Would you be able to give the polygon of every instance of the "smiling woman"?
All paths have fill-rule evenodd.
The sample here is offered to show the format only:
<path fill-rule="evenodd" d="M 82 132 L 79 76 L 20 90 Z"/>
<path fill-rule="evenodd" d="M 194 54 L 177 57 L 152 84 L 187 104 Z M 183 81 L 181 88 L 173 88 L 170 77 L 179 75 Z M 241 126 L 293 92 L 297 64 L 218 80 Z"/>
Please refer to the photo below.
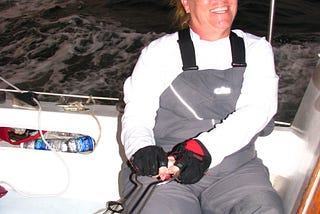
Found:
<path fill-rule="evenodd" d="M 182 0 L 181 2 L 183 9 L 186 13 L 186 17 L 184 17 L 182 22 L 183 24 L 188 23 L 192 28 L 200 37 L 200 38 L 205 40 L 212 41 L 228 36 L 234 19 L 236 15 L 238 0 L 220 1 L 204 1 Z M 184 14 L 183 11 L 181 12 L 182 8 L 178 8 L 181 6 L 178 6 L 177 14 Z"/>
<path fill-rule="evenodd" d="M 267 126 L 276 112 L 278 77 L 275 72 L 272 48 L 266 40 L 240 30 L 230 30 L 237 13 L 237 0 L 176 0 L 170 2 L 177 7 L 176 18 L 184 28 L 156 39 L 143 49 L 131 75 L 124 83 L 124 100 L 126 104 L 122 120 L 122 141 L 129 164 L 122 169 L 120 179 L 121 192 L 124 197 L 135 184 L 129 178 L 130 171 L 137 174 L 140 182 L 147 186 L 153 183 L 157 174 L 161 181 L 173 176 L 177 182 L 172 182 L 154 189 L 152 196 L 137 208 L 133 206 L 135 198 L 126 198 L 124 204 L 128 213 L 182 213 L 186 214 L 209 213 L 269 213 L 279 214 L 283 213 L 282 203 L 278 194 L 271 184 L 264 165 L 256 155 L 254 144 L 261 132 L 271 127 L 270 133 L 273 126 Z M 168 157 L 174 157 L 174 166 L 168 166 Z"/>

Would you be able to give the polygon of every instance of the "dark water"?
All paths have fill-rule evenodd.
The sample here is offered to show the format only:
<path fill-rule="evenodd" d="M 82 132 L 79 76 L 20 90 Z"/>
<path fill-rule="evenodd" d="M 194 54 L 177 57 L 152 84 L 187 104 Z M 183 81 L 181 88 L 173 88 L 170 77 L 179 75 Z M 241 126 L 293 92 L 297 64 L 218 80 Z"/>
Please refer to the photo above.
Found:
<path fill-rule="evenodd" d="M 64 0 L 7 1 L 0 0 L 0 75 L 21 89 L 48 92 L 113 97 L 122 97 L 122 83 L 131 73 L 141 49 L 152 40 L 176 29 L 171 24 L 171 8 L 166 6 L 163 1 L 151 0 L 147 1 L 131 0 L 96 0 L 86 1 Z M 277 72 L 280 76 L 279 95 L 279 110 L 276 119 L 290 122 L 293 118 L 318 59 L 320 51 L 320 1 L 310 0 L 278 0 L 276 4 L 276 11 L 273 42 Z M 234 27 L 262 36 L 267 36 L 269 1 L 239 0 L 239 10 Z M 40 97 L 44 100 L 57 99 L 50 97 Z M 0 88 L 7 88 L 5 84 L 0 82 Z"/>

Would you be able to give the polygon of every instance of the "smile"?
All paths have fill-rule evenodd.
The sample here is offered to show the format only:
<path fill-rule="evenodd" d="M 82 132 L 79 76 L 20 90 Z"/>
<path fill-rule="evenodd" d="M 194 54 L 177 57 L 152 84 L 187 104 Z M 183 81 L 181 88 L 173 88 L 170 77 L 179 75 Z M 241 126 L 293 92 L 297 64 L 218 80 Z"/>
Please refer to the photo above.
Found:
<path fill-rule="evenodd" d="M 225 13 L 228 9 L 228 7 L 218 7 L 220 8 L 211 9 L 210 12 L 213 13 Z"/>

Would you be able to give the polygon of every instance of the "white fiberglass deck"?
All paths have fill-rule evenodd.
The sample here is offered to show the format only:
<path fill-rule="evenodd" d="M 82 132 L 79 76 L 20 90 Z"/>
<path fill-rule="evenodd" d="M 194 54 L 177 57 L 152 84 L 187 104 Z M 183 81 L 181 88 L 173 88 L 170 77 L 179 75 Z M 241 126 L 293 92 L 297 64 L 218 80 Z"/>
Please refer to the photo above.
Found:
<path fill-rule="evenodd" d="M 71 213 L 71 210 L 83 210 L 75 213 L 94 213 L 92 212 L 81 212 L 88 209 L 103 208 L 107 200 L 116 200 L 119 198 L 118 191 L 118 173 L 122 162 L 119 152 L 119 148 L 117 136 L 118 113 L 113 106 L 100 106 L 96 105 L 91 107 L 91 111 L 97 118 L 101 126 L 101 138 L 96 147 L 95 151 L 89 154 L 79 154 L 58 152 L 65 164 L 53 153 L 48 151 L 31 150 L 9 147 L 5 147 L 3 141 L 0 150 L 0 181 L 4 181 L 9 183 L 15 188 L 32 195 L 37 194 L 43 195 L 51 194 L 55 196 L 41 198 L 23 197 L 12 191 L 0 200 L 0 213 L 12 213 L 22 211 L 25 213 L 37 213 L 37 209 L 47 209 L 38 212 L 41 213 Z M 41 124 L 43 130 L 57 131 L 86 134 L 97 140 L 100 133 L 99 127 L 97 122 L 91 115 L 87 114 L 71 112 L 65 113 L 58 107 L 51 103 L 43 103 L 43 110 L 41 114 Z M 20 128 L 38 129 L 38 111 L 12 108 L 11 109 L 10 102 L 4 104 L 0 104 L 0 126 Z M 50 210 L 65 209 L 65 212 L 55 212 Z M 78 204 L 74 207 L 72 204 Z"/>
<path fill-rule="evenodd" d="M 92 110 L 97 116 L 102 127 L 101 140 L 93 153 L 87 155 L 66 153 L 60 153 L 69 169 L 69 176 L 63 163 L 51 152 L 7 147 L 0 147 L 0 180 L 10 182 L 14 187 L 26 192 L 40 194 L 58 194 L 68 185 L 68 189 L 61 195 L 50 197 L 25 197 L 11 190 L 7 195 L 0 200 L 0 213 L 94 213 L 105 206 L 105 201 L 118 199 L 118 173 L 120 169 L 121 161 L 119 153 L 119 144 L 117 140 L 118 124 L 118 114 L 114 108 L 109 106 L 95 106 L 100 110 Z M 269 167 L 272 175 L 271 179 L 279 190 L 284 199 L 286 198 L 286 186 L 290 179 L 294 178 L 299 169 L 297 167 L 301 161 L 301 153 L 303 149 L 303 141 L 290 131 L 290 128 L 277 127 L 270 136 L 259 138 L 257 145 L 258 153 Z M 94 119 L 90 115 L 72 112 L 68 113 L 50 111 L 45 108 L 41 114 L 42 130 L 64 131 L 87 134 L 93 137 L 98 136 L 99 129 Z M 38 112 L 34 110 L 28 110 L 11 108 L 8 102 L 1 105 L 0 112 L 1 118 L 1 126 L 18 127 L 25 128 L 25 127 L 37 129 Z M 70 183 L 66 184 L 70 176 Z M 46 102 L 43 106 L 50 105 Z"/>

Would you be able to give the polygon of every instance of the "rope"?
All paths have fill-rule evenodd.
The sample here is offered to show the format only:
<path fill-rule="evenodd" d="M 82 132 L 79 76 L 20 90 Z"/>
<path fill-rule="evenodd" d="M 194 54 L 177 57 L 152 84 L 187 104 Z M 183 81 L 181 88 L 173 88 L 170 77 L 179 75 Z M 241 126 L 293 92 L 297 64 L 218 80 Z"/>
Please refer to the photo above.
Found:
<path fill-rule="evenodd" d="M 66 173 L 67 179 L 66 183 L 62 190 L 61 190 L 56 193 L 44 194 L 34 193 L 23 191 L 19 189 L 14 187 L 13 185 L 8 182 L 4 181 L 0 181 L 0 183 L 4 184 L 8 186 L 16 192 L 23 196 L 28 197 L 51 197 L 58 196 L 64 193 L 68 188 L 70 184 L 70 172 L 68 166 L 65 161 L 59 153 L 53 148 L 50 145 L 46 140 L 43 134 L 43 131 L 41 125 L 41 113 L 42 109 L 40 104 L 38 100 L 34 99 L 34 100 L 37 104 L 39 108 L 38 109 L 38 130 L 40 134 L 43 141 L 46 145 L 61 162 L 64 167 Z"/>
<path fill-rule="evenodd" d="M 5 80 L 0 76 L 0 80 L 1 79 L 5 82 L 12 87 L 16 88 L 14 89 L 1 89 L 0 87 L 0 91 L 15 93 L 19 93 L 30 92 L 40 95 L 56 96 L 61 97 L 67 97 L 80 98 L 98 100 L 104 100 L 115 101 L 119 101 L 120 99 L 118 98 L 93 96 L 83 95 L 65 94 L 55 93 L 43 92 L 31 91 L 21 90 L 17 88 Z"/>
<path fill-rule="evenodd" d="M 8 182 L 4 181 L 0 181 L 0 184 L 4 184 L 8 186 L 16 192 L 26 197 L 51 197 L 60 195 L 64 193 L 68 188 L 70 184 L 70 171 L 68 166 L 65 161 L 59 153 L 48 143 L 43 134 L 42 126 L 41 121 L 41 116 L 42 108 L 40 103 L 37 99 L 33 98 L 33 101 L 37 104 L 38 108 L 38 130 L 43 141 L 49 149 L 49 150 L 53 152 L 61 162 L 64 167 L 66 173 L 67 179 L 66 183 L 63 189 L 57 192 L 58 193 L 44 194 L 32 193 L 20 190 L 16 188 Z M 79 101 L 74 103 L 77 112 L 83 112 L 93 117 L 97 124 L 98 125 L 99 133 L 93 149 L 94 151 L 100 140 L 102 128 L 100 123 L 98 119 L 92 112 L 87 110 Z M 115 100 L 119 100 L 118 98 L 98 97 L 87 96 L 77 95 L 64 94 L 60 94 L 41 92 L 34 92 L 32 93 L 44 95 L 59 96 L 64 96 L 82 98 L 86 98 L 91 100 L 94 99 Z M 0 79 L 10 86 L 16 90 L 6 89 L 0 89 L 0 91 L 20 93 L 29 92 L 31 91 L 24 91 L 15 86 L 0 76 Z M 87 154 L 86 152 L 82 154 Z"/>

